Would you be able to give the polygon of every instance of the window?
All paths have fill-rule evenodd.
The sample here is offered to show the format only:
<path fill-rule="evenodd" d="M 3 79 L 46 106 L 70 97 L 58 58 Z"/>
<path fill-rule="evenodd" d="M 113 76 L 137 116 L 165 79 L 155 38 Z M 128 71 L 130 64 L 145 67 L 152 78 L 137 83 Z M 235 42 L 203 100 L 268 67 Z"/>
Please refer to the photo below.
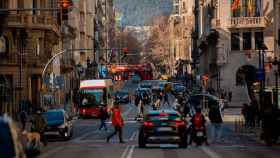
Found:
<path fill-rule="evenodd" d="M 255 32 L 255 49 L 260 49 L 259 45 L 260 47 L 260 44 L 262 44 L 264 40 L 263 32 Z"/>
<path fill-rule="evenodd" d="M 10 0 L 0 0 L 0 8 L 8 8 L 9 4 L 8 6 L 8 1 Z"/>
<path fill-rule="evenodd" d="M 240 50 L 240 37 L 239 33 L 232 33 L 231 36 L 231 50 Z"/>
<path fill-rule="evenodd" d="M 241 17 L 239 16 L 247 17 L 251 17 L 255 16 L 256 17 L 261 16 L 261 8 L 262 0 L 231 0 L 231 9 L 232 17 Z"/>
<path fill-rule="evenodd" d="M 244 32 L 243 35 L 243 50 L 251 50 L 252 48 L 252 44 L 251 41 L 252 43 L 251 36 L 251 32 Z"/>
<path fill-rule="evenodd" d="M 175 14 L 179 14 L 179 5 L 175 5 L 174 8 L 173 14 L 174 13 Z"/>
<path fill-rule="evenodd" d="M 38 7 L 37 2 L 37 0 L 33 0 L 32 7 L 33 5 L 33 9 L 35 9 Z M 37 11 L 33 10 L 33 15 L 37 14 L 36 13 L 36 12 Z"/>

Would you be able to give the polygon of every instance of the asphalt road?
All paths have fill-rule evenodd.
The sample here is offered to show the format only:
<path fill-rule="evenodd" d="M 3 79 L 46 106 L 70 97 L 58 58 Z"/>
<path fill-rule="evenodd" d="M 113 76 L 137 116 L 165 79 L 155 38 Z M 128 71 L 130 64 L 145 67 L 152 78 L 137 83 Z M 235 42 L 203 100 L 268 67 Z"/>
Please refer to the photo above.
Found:
<path fill-rule="evenodd" d="M 193 158 L 280 158 L 280 148 L 269 148 L 249 136 L 238 136 L 233 131 L 233 126 L 232 122 L 225 122 L 223 128 L 223 135 L 224 141 L 221 143 L 213 143 L 208 146 L 197 147 L 194 145 L 190 146 L 186 149 L 180 149 L 175 145 L 166 145 L 162 144 L 150 146 L 148 148 L 142 149 L 138 148 L 137 142 L 138 128 L 138 123 L 134 119 L 137 111 L 134 105 L 127 104 L 129 105 L 121 105 L 124 112 L 125 119 L 124 136 L 125 144 L 119 144 L 117 137 L 114 137 L 108 144 L 106 141 L 106 137 L 113 129 L 109 121 L 109 131 L 98 131 L 99 119 L 94 119 L 76 120 L 74 123 L 74 137 L 69 141 L 65 141 L 55 138 L 50 139 L 48 146 L 44 148 L 40 158 L 184 158 L 188 157 Z M 235 113 L 228 110 L 225 114 L 226 120 L 230 120 L 230 117 Z M 125 86 L 126 87 L 130 87 L 134 85 Z"/>

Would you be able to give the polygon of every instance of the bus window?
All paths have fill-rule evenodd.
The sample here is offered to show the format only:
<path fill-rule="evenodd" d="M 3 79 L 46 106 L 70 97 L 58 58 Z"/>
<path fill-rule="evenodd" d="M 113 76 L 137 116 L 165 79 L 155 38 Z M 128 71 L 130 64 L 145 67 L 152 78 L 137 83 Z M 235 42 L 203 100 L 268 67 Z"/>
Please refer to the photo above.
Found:
<path fill-rule="evenodd" d="M 88 107 L 103 106 L 107 104 L 104 101 L 103 93 L 104 95 L 104 93 L 102 89 L 94 89 L 90 90 L 82 90 L 80 95 L 81 99 L 80 97 L 81 105 L 83 107 Z"/>

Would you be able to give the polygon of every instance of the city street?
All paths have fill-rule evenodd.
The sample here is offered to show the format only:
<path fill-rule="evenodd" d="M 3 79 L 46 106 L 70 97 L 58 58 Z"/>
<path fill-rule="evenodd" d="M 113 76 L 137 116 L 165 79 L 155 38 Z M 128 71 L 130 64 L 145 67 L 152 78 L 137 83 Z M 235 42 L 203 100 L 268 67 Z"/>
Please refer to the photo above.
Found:
<path fill-rule="evenodd" d="M 233 122 L 226 122 L 223 129 L 223 135 L 224 141 L 221 143 L 210 144 L 209 146 L 196 147 L 195 145 L 190 146 L 186 149 L 181 149 L 174 145 L 159 144 L 157 145 L 151 145 L 144 149 L 140 149 L 137 142 L 138 138 L 138 122 L 133 120 L 137 112 L 136 106 L 128 104 L 122 106 L 123 114 L 125 119 L 124 136 L 125 144 L 120 144 L 116 135 L 108 144 L 106 141 L 106 137 L 113 129 L 109 121 L 109 131 L 98 131 L 99 119 L 80 119 L 75 121 L 74 126 L 74 137 L 69 141 L 62 141 L 52 138 L 49 143 L 40 156 L 40 158 L 59 158 L 63 157 L 72 158 L 91 158 L 95 157 L 102 158 L 143 158 L 141 157 L 150 158 L 181 158 L 185 157 L 208 158 L 246 158 L 250 157 L 259 158 L 278 158 L 280 154 L 280 150 L 276 147 L 270 148 L 250 137 L 250 135 L 237 136 L 233 131 Z M 229 109 L 225 111 L 224 121 L 233 121 L 238 113 L 237 109 Z M 131 84 L 126 84 L 125 87 L 133 89 Z M 146 107 L 147 111 L 150 107 Z M 164 107 L 166 110 L 168 107 Z"/>
<path fill-rule="evenodd" d="M 0 0 L 0 154 L 0 158 L 180 158 L 280 158 L 280 0 Z"/>

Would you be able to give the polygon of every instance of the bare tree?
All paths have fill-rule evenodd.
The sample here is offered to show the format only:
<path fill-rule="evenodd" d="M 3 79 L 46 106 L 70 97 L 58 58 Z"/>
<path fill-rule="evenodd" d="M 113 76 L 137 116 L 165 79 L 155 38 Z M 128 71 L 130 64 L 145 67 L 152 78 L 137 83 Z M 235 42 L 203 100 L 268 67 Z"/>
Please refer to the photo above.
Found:
<path fill-rule="evenodd" d="M 145 43 L 145 47 L 144 45 L 145 50 L 151 54 L 151 57 L 147 59 L 160 69 L 165 66 L 168 59 L 169 53 L 169 32 L 168 21 L 169 17 L 167 16 L 159 16 L 161 17 L 156 17 L 149 20 L 148 22 L 150 26 L 152 26 L 151 32 L 151 36 L 147 40 Z"/>

